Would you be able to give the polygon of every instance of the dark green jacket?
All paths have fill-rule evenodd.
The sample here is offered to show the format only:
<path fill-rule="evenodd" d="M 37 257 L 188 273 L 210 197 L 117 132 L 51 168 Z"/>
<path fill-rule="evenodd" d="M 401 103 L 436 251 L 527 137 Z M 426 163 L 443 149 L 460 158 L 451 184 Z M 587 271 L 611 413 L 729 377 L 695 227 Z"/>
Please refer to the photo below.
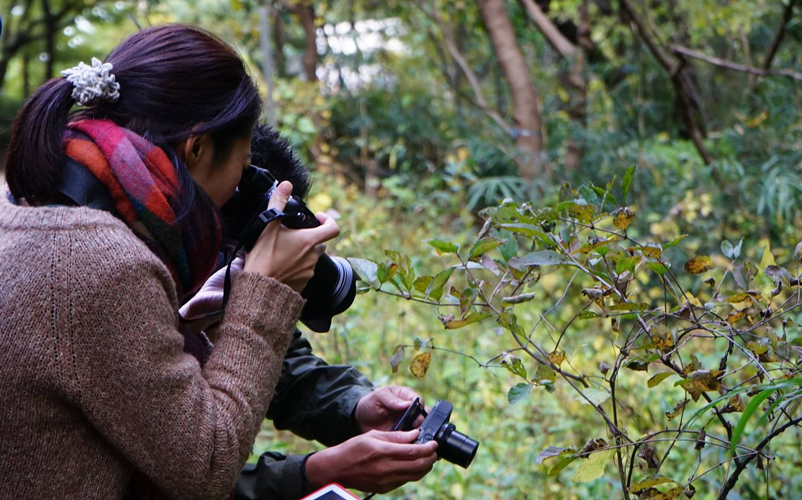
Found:
<path fill-rule="evenodd" d="M 288 430 L 306 439 L 318 441 L 327 446 L 334 446 L 359 434 L 360 430 L 352 416 L 357 402 L 374 388 L 371 382 L 353 367 L 340 365 L 330 366 L 313 354 L 309 343 L 297 329 L 284 361 L 283 372 L 266 415 L 278 430 Z M 237 481 L 235 491 L 235 500 L 297 500 L 312 492 L 310 485 L 303 480 L 302 465 L 306 455 L 293 455 L 287 456 L 273 452 L 262 453 L 256 465 L 248 464 Z"/>

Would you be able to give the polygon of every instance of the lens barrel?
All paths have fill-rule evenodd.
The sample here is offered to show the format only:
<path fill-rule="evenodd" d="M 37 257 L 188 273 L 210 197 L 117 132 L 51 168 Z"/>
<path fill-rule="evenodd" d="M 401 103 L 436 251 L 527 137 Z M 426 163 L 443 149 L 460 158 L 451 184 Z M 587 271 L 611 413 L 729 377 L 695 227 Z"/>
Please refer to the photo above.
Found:
<path fill-rule="evenodd" d="M 447 423 L 443 425 L 435 438 L 438 443 L 438 447 L 437 452 L 440 458 L 460 466 L 467 469 L 471 463 L 478 449 L 479 443 L 466 435 L 456 431 L 456 427 L 452 423 Z"/>

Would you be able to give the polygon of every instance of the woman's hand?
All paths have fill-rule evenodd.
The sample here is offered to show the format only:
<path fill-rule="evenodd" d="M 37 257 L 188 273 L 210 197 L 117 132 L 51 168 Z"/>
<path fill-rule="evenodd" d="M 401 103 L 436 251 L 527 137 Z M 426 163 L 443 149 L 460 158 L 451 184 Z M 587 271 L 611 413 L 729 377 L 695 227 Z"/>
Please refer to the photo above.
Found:
<path fill-rule="evenodd" d="M 284 283 L 300 293 L 314 274 L 314 269 L 319 258 L 325 250 L 325 242 L 339 235 L 339 229 L 334 219 L 324 214 L 316 214 L 321 223 L 319 227 L 304 229 L 288 229 L 278 221 L 268 224 L 250 252 L 246 256 L 243 271 L 248 272 L 256 272 Z M 268 207 L 283 211 L 292 192 L 292 185 L 285 181 L 278 185 L 270 199 Z"/>

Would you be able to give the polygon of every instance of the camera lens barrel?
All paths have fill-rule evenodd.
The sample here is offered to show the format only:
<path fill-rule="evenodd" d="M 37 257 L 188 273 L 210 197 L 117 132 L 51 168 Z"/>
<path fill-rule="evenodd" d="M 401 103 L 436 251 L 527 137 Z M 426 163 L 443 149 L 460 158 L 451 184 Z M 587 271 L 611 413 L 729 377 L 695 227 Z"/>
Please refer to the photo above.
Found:
<path fill-rule="evenodd" d="M 478 449 L 479 443 L 466 435 L 456 431 L 456 427 L 452 423 L 447 423 L 443 425 L 435 438 L 438 443 L 438 447 L 437 452 L 440 458 L 460 466 L 467 469 L 471 463 Z"/>

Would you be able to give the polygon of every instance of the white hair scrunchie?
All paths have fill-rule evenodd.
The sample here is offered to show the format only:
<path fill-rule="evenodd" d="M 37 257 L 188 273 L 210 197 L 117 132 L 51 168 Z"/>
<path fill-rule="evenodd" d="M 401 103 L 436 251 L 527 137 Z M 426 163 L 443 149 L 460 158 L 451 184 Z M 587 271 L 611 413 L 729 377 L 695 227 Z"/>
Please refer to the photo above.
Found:
<path fill-rule="evenodd" d="M 115 77 L 111 72 L 114 66 L 110 63 L 104 63 L 93 57 L 90 65 L 80 62 L 78 66 L 60 72 L 74 86 L 72 97 L 79 107 L 88 105 L 96 101 L 116 102 L 119 98 L 120 85 L 115 81 Z"/>

